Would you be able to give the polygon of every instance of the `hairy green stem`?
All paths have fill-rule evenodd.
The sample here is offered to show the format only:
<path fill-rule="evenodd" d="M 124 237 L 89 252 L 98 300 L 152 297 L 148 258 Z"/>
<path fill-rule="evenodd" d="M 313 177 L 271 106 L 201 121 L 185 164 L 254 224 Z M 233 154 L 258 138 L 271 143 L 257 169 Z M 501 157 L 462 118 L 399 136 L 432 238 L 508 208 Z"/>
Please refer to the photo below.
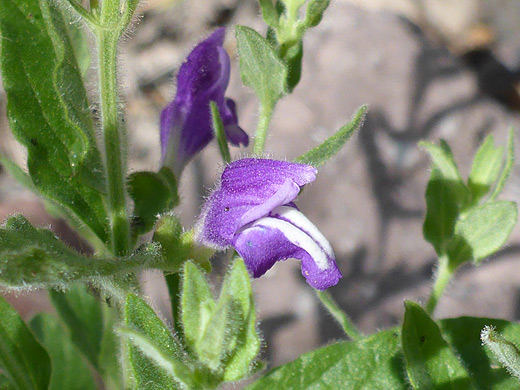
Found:
<path fill-rule="evenodd" d="M 338 323 L 340 324 L 346 334 L 354 341 L 360 340 L 363 336 L 352 322 L 345 312 L 339 307 L 330 294 L 326 291 L 320 291 L 316 290 L 317 295 L 321 302 Z"/>
<path fill-rule="evenodd" d="M 432 315 L 437 305 L 437 304 L 445 289 L 455 270 L 450 266 L 448 257 L 445 255 L 441 255 L 438 260 L 438 265 L 437 269 L 435 273 L 435 280 L 434 285 L 427 303 L 425 309 L 428 314 Z"/>
<path fill-rule="evenodd" d="M 108 204 L 111 232 L 111 248 L 114 255 L 125 255 L 130 249 L 130 228 L 126 205 L 126 196 L 125 185 L 126 167 L 124 147 L 125 133 L 118 108 L 117 59 L 117 45 L 120 32 L 109 29 L 100 28 L 95 30 L 98 49 L 99 88 L 101 108 L 101 118 L 105 149 L 105 161 L 108 197 Z M 109 12 L 112 1 L 103 2 L 103 11 Z M 108 11 L 104 8 L 107 6 Z"/>
<path fill-rule="evenodd" d="M 267 105 L 261 102 L 260 110 L 259 119 L 255 135 L 255 141 L 253 149 L 253 153 L 257 155 L 261 155 L 264 151 L 267 134 L 272 115 L 274 109 L 274 105 Z"/>

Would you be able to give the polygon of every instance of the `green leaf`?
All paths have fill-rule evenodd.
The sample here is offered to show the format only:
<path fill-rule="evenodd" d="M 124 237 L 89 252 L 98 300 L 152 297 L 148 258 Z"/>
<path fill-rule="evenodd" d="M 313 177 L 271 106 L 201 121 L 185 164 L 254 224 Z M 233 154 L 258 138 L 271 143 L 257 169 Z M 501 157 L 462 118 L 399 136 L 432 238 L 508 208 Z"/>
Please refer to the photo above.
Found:
<path fill-rule="evenodd" d="M 142 299 L 132 294 L 128 294 L 125 305 L 124 314 L 124 322 L 128 330 L 125 331 L 134 345 L 129 347 L 128 353 L 128 357 L 136 383 L 137 389 L 152 390 L 176 389 L 177 387 L 165 370 L 162 364 L 158 367 L 161 359 L 175 360 L 181 362 L 183 358 L 183 349 L 179 342 L 164 324 L 151 307 L 146 304 Z M 155 346 L 159 346 L 160 355 L 156 359 L 154 354 Z"/>
<path fill-rule="evenodd" d="M 186 263 L 183 282 L 181 311 L 184 333 L 184 337 L 194 356 L 214 374 L 216 380 L 235 381 L 248 375 L 253 367 L 253 361 L 259 351 L 260 342 L 256 329 L 256 320 L 251 286 L 248 272 L 242 259 L 237 259 L 233 264 L 223 283 L 218 303 L 214 300 L 211 290 L 202 271 L 192 263 Z"/>
<path fill-rule="evenodd" d="M 31 327 L 41 344 L 45 346 L 50 355 L 52 366 L 52 372 L 50 381 L 49 390 L 95 390 L 96 386 L 92 375 L 81 354 L 76 348 L 67 334 L 61 326 L 56 318 L 47 313 L 40 313 L 30 321 Z"/>
<path fill-rule="evenodd" d="M 491 255 L 500 249 L 504 245 L 516 223 L 517 219 L 517 207 L 514 202 L 502 201 L 488 202 L 482 205 L 474 207 L 458 220 L 455 226 L 454 235 L 448 246 L 447 252 L 451 264 L 458 265 L 465 261 L 471 260 L 476 264 L 480 263 L 483 259 Z"/>
<path fill-rule="evenodd" d="M 8 219 L 4 227 L 0 229 L 0 240 L 2 244 L 0 248 L 0 285 L 5 287 L 23 289 L 45 287 L 65 288 L 74 281 L 83 281 L 93 277 L 123 275 L 152 266 L 163 259 L 157 244 L 146 245 L 131 255 L 121 258 L 84 257 L 57 239 L 51 231 L 44 229 L 35 229 L 21 214 Z"/>
<path fill-rule="evenodd" d="M 433 245 L 438 255 L 442 255 L 446 251 L 446 246 L 453 235 L 454 227 L 461 209 L 466 203 L 469 196 L 469 192 L 461 178 L 449 147 L 443 140 L 440 147 L 429 143 L 420 143 L 430 154 L 432 161 L 432 167 L 431 176 L 426 189 L 426 196 L 427 210 L 423 228 L 423 232 L 425 239 Z"/>
<path fill-rule="evenodd" d="M 415 389 L 422 390 L 451 388 L 458 389 L 476 389 L 474 384 L 468 372 L 443 338 L 438 326 L 418 304 L 407 301 L 405 305 L 406 310 L 402 327 L 402 344 L 406 362 L 406 369 L 411 383 Z"/>
<path fill-rule="evenodd" d="M 66 292 L 61 292 L 53 290 L 48 291 L 52 303 L 60 317 L 69 330 L 71 339 L 74 343 L 84 354 L 96 369 L 100 369 L 99 358 L 101 347 L 101 342 L 104 331 L 103 324 L 103 317 L 101 303 L 95 297 L 88 293 L 87 289 L 83 285 L 75 284 Z"/>
<path fill-rule="evenodd" d="M 120 329 L 119 333 L 128 338 L 135 348 L 130 350 L 141 354 L 141 359 L 147 359 L 155 365 L 147 369 L 142 366 L 137 370 L 135 365 L 136 359 L 133 360 L 134 366 L 134 372 L 138 380 L 138 385 L 137 389 L 175 389 L 179 386 L 188 389 L 196 388 L 193 379 L 193 375 L 189 367 L 163 350 L 161 345 L 139 332 L 129 329 Z M 158 372 L 157 368 L 163 371 Z M 164 376 L 165 372 L 168 376 Z"/>
<path fill-rule="evenodd" d="M 240 323 L 238 317 L 238 311 L 231 301 L 230 300 L 219 301 L 216 307 L 208 321 L 200 338 L 195 345 L 195 349 L 199 361 L 201 362 L 212 371 L 219 371 L 222 367 L 223 360 L 234 348 L 233 343 L 235 334 L 239 331 Z"/>
<path fill-rule="evenodd" d="M 14 390 L 15 388 L 14 386 L 6 376 L 2 374 L 0 374 L 0 390 Z"/>
<path fill-rule="evenodd" d="M 92 231 L 83 224 L 66 208 L 57 202 L 50 199 L 43 198 L 46 210 L 49 214 L 56 218 L 68 219 L 71 226 L 77 230 L 83 238 L 87 240 L 94 248 L 103 248 L 104 246 L 99 237 L 95 235 Z M 19 183 L 37 195 L 43 197 L 41 193 L 34 183 L 32 179 L 27 172 L 4 155 L 0 155 L 0 162 L 7 172 L 11 176 Z"/>
<path fill-rule="evenodd" d="M 279 16 L 274 5 L 273 0 L 259 0 L 260 5 L 262 14 L 262 17 L 266 24 L 272 27 L 277 27 L 278 23 Z"/>
<path fill-rule="evenodd" d="M 76 61 L 79 69 L 82 76 L 85 77 L 89 69 L 91 61 L 91 58 L 86 29 L 82 22 L 82 20 L 77 18 L 72 12 L 62 12 L 63 16 L 65 19 L 65 26 L 67 30 Z"/>
<path fill-rule="evenodd" d="M 472 195 L 472 203 L 475 204 L 488 193 L 498 177 L 502 163 L 503 153 L 503 147 L 495 147 L 493 136 L 489 135 L 482 144 L 476 153 L 468 180 L 468 187 Z"/>
<path fill-rule="evenodd" d="M 282 15 L 286 17 L 287 11 L 285 3 L 285 0 L 275 0 L 275 9 L 278 15 L 279 18 L 279 20 Z"/>
<path fill-rule="evenodd" d="M 0 163 L 9 174 L 11 176 L 19 183 L 28 189 L 35 193 L 40 194 L 39 193 L 32 180 L 30 176 L 18 165 L 5 156 L 0 154 Z"/>
<path fill-rule="evenodd" d="M 303 40 L 299 40 L 298 42 L 290 46 L 286 52 L 283 58 L 285 63 L 288 71 L 287 82 L 288 92 L 292 92 L 293 90 L 299 82 L 301 77 L 302 66 L 303 50 Z"/>
<path fill-rule="evenodd" d="M 483 344 L 490 349 L 490 350 L 511 375 L 515 376 L 520 381 L 520 349 L 512 342 L 506 339 L 491 326 L 485 326 L 481 333 L 481 339 Z"/>
<path fill-rule="evenodd" d="M 134 201 L 134 212 L 132 224 L 137 233 L 143 234 L 153 229 L 159 215 L 172 209 L 178 202 L 178 197 L 176 189 L 175 179 L 172 174 L 170 180 L 165 180 L 164 176 L 165 172 L 158 173 L 157 172 L 137 172 L 130 175 L 128 181 L 128 186 L 129 194 Z"/>
<path fill-rule="evenodd" d="M 231 320 L 236 320 L 235 333 L 231 332 L 233 323 L 228 326 L 230 336 L 228 342 L 228 356 L 225 363 L 224 376 L 224 381 L 235 381 L 241 379 L 251 372 L 253 366 L 253 362 L 260 350 L 260 338 L 256 329 L 256 317 L 253 294 L 249 274 L 242 259 L 237 258 L 234 263 L 224 282 L 220 295 L 219 302 L 229 302 L 229 308 L 234 311 L 234 315 L 229 316 Z"/>
<path fill-rule="evenodd" d="M 520 345 L 520 325 L 497 319 L 464 317 L 448 319 L 439 321 L 439 326 L 445 339 L 463 363 L 477 384 L 482 389 L 505 390 L 519 390 L 518 381 L 510 376 L 506 370 L 502 368 L 499 362 L 489 349 L 482 347 L 480 339 L 480 332 L 486 326 L 492 326 L 511 342 Z"/>
<path fill-rule="evenodd" d="M 262 105 L 268 107 L 274 107 L 274 105 L 286 92 L 286 88 L 287 70 L 285 65 L 278 56 L 267 40 L 251 28 L 243 26 L 237 26 L 236 31 L 241 77 L 244 84 L 250 87 L 254 90 Z"/>
<path fill-rule="evenodd" d="M 275 29 L 269 26 L 267 27 L 266 36 L 266 41 L 270 44 L 273 49 L 277 49 L 279 48 L 277 40 L 276 31 Z"/>
<path fill-rule="evenodd" d="M 381 332 L 356 342 L 341 342 L 304 354 L 294 361 L 274 369 L 246 389 L 252 390 L 259 389 L 295 389 L 325 389 L 366 390 L 381 389 L 404 390 L 410 389 L 410 383 L 405 376 L 404 359 L 401 348 L 399 330 L 394 329 Z M 490 351 L 482 348 L 479 337 L 481 329 L 487 325 L 492 325 L 511 342 L 520 345 L 520 325 L 497 319 L 463 317 L 438 321 L 438 325 L 442 332 L 442 336 L 467 370 L 470 376 L 481 389 L 505 390 L 518 390 L 518 382 L 508 374 L 506 370 L 500 367 L 498 361 Z M 468 387 L 442 387 L 438 389 L 467 389 Z"/>
<path fill-rule="evenodd" d="M 500 177 L 494 190 L 490 197 L 490 200 L 494 200 L 501 192 L 504 186 L 508 179 L 514 163 L 514 131 L 515 130 L 511 129 L 509 134 L 506 155 L 506 161 Z"/>
<path fill-rule="evenodd" d="M 362 126 L 367 110 L 367 106 L 363 106 L 358 109 L 351 122 L 350 122 L 342 127 L 333 135 L 326 140 L 320 145 L 312 149 L 296 159 L 296 162 L 304 164 L 308 164 L 317 167 L 325 163 L 337 153 L 338 153 L 356 130 Z"/>
<path fill-rule="evenodd" d="M 51 363 L 47 353 L 38 342 L 14 309 L 0 296 L 0 368 L 5 376 L 9 379 L 16 389 L 25 390 L 47 390 L 51 373 Z"/>
<path fill-rule="evenodd" d="M 194 264 L 190 262 L 186 262 L 184 267 L 181 300 L 181 306 L 183 330 L 184 338 L 188 346 L 192 351 L 196 351 L 196 347 L 203 335 L 210 321 L 216 305 L 212 292 L 203 272 Z"/>
<path fill-rule="evenodd" d="M 286 9 L 294 10 L 298 10 L 307 0 L 277 0 L 277 3 L 283 3 Z"/>
<path fill-rule="evenodd" d="M 419 146 L 425 149 L 430 155 L 432 161 L 432 165 L 439 171 L 442 178 L 455 182 L 460 182 L 463 186 L 463 182 L 449 146 L 444 140 L 440 140 L 442 145 L 438 146 L 428 142 L 420 142 Z"/>
<path fill-rule="evenodd" d="M 103 242 L 107 241 L 107 218 L 103 198 L 100 192 L 104 190 L 104 172 L 95 139 L 95 135 L 86 94 L 67 29 L 67 23 L 58 5 L 54 2 L 31 0 L 0 0 L 0 30 L 1 42 L 0 67 L 7 96 L 7 113 L 11 129 L 16 138 L 27 148 L 29 174 L 41 194 L 67 208 L 79 220 L 75 224 L 83 224 L 98 236 Z"/>
<path fill-rule="evenodd" d="M 311 0 L 308 4 L 304 21 L 303 23 L 306 28 L 316 27 L 322 20 L 323 14 L 330 4 L 330 0 Z"/>
<path fill-rule="evenodd" d="M 119 320 L 118 307 L 110 307 L 107 305 L 103 305 L 103 322 L 104 330 L 101 342 L 99 358 L 100 369 L 100 374 L 103 380 L 106 389 L 120 389 L 124 388 L 122 368 L 120 362 L 119 356 L 121 355 L 121 343 L 117 333 L 116 332 L 116 326 Z"/>
<path fill-rule="evenodd" d="M 167 286 L 171 305 L 173 324 L 173 330 L 178 336 L 180 340 L 184 339 L 182 322 L 181 315 L 181 301 L 182 281 L 181 276 L 179 272 L 174 272 L 172 273 L 164 273 L 165 279 Z"/>
<path fill-rule="evenodd" d="M 327 389 L 360 390 L 390 389 L 395 390 L 409 390 L 409 385 L 404 376 L 400 343 L 399 330 L 390 330 L 375 334 L 357 342 L 340 342 L 302 355 L 294 361 L 274 369 L 247 388 L 249 390 L 275 389 L 280 390 L 310 390 Z"/>

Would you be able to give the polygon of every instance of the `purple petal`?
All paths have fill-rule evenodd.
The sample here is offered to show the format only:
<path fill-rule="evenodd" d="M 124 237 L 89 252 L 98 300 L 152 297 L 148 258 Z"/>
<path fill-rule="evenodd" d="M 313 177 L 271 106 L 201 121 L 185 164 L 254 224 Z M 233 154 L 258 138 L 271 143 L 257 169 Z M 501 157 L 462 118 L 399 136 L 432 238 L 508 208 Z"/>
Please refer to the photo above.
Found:
<path fill-rule="evenodd" d="M 161 146 L 163 165 L 169 166 L 178 177 L 184 166 L 192 157 L 203 149 L 213 138 L 213 133 L 210 109 L 210 101 L 215 101 L 218 107 L 231 142 L 236 145 L 240 144 L 248 145 L 248 135 L 239 127 L 234 106 L 230 106 L 224 95 L 229 82 L 230 72 L 230 60 L 226 51 L 222 48 L 225 32 L 225 28 L 219 28 L 205 40 L 196 46 L 181 66 L 177 78 L 177 93 L 175 98 L 161 113 Z"/>
<path fill-rule="evenodd" d="M 317 172 L 315 168 L 307 165 L 267 159 L 243 159 L 234 162 L 227 166 L 223 173 L 220 185 L 210 196 L 204 206 L 199 220 L 196 227 L 198 241 L 206 245 L 221 248 L 231 245 L 235 232 L 247 223 L 266 215 L 278 206 L 291 202 L 297 197 L 300 187 L 314 180 Z"/>
<path fill-rule="evenodd" d="M 184 123 L 184 119 L 181 114 L 180 110 L 175 102 L 171 102 L 168 106 L 161 111 L 160 118 L 160 134 L 161 148 L 162 158 L 164 161 L 168 149 L 171 144 L 178 144 L 178 142 L 172 142 L 171 137 L 176 135 L 180 135 L 182 124 Z M 178 125 L 177 129 L 173 128 Z"/>
<path fill-rule="evenodd" d="M 177 78 L 177 91 L 176 99 L 179 104 L 184 104 L 188 105 L 194 100 L 198 99 L 200 94 L 204 94 L 218 87 L 222 88 L 222 95 L 228 86 L 230 68 L 229 57 L 222 47 L 224 40 L 225 32 L 225 28 L 217 28 L 208 38 L 197 45 L 188 56 L 186 60 L 181 66 Z"/>
<path fill-rule="evenodd" d="M 324 235 L 319 230 L 304 214 L 300 212 L 294 204 L 278 207 L 270 213 L 270 216 L 283 220 L 292 224 L 312 238 L 317 244 L 330 258 L 334 258 L 333 250 L 330 244 Z"/>
<path fill-rule="evenodd" d="M 267 215 L 279 206 L 287 204 L 293 201 L 297 196 L 300 190 L 300 188 L 293 180 L 288 178 L 278 189 L 274 194 L 263 203 L 248 209 L 240 218 L 239 222 L 241 227 L 242 226 L 261 218 Z"/>
<path fill-rule="evenodd" d="M 236 236 L 233 244 L 238 253 L 244 260 L 248 269 L 253 277 L 257 278 L 261 276 L 275 264 L 278 260 L 285 260 L 289 258 L 298 258 L 302 250 L 288 241 L 279 230 L 266 228 L 262 226 L 256 226 L 246 229 Z"/>
<path fill-rule="evenodd" d="M 311 286 L 317 289 L 322 291 L 337 284 L 341 278 L 342 275 L 335 262 L 331 262 L 329 267 L 325 270 L 320 270 L 310 256 L 304 256 L 301 260 L 301 270 L 302 274 L 306 279 L 307 283 Z"/>
<path fill-rule="evenodd" d="M 296 258 L 302 260 L 302 274 L 306 279 L 308 284 L 315 288 L 322 290 L 337 284 L 342 275 L 337 267 L 333 255 L 331 257 L 307 234 L 288 222 L 267 216 L 257 221 L 239 231 L 233 241 L 234 247 L 243 258 L 249 270 L 254 277 L 259 277 L 274 265 L 276 261 Z"/>
<path fill-rule="evenodd" d="M 236 107 L 235 103 L 232 99 L 226 98 L 224 107 L 219 107 L 226 134 L 226 136 L 230 143 L 236 146 L 242 145 L 247 147 L 249 143 L 249 138 L 247 134 L 238 125 L 238 118 L 236 112 Z"/>

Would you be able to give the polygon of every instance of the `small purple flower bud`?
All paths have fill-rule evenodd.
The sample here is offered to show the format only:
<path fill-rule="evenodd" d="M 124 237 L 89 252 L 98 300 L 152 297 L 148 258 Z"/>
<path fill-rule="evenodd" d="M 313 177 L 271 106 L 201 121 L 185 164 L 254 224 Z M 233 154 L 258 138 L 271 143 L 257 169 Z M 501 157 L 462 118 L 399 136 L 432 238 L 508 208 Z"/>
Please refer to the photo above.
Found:
<path fill-rule="evenodd" d="M 276 261 L 292 258 L 300 259 L 302 263 L 302 273 L 308 284 L 317 289 L 324 290 L 337 284 L 342 275 L 337 267 L 333 251 L 328 241 L 317 228 L 296 207 L 293 202 L 297 197 L 302 187 L 315 179 L 317 171 L 313 166 L 266 159 L 250 159 L 237 160 L 227 166 L 222 175 L 221 183 L 206 201 L 196 226 L 196 240 L 203 244 L 218 249 L 233 246 L 244 260 L 251 274 L 255 277 L 261 276 L 274 265 Z"/>
<path fill-rule="evenodd" d="M 161 113 L 160 123 L 161 131 L 161 146 L 163 165 L 168 166 L 179 177 L 185 165 L 192 157 L 203 149 L 213 138 L 212 121 L 210 109 L 210 101 L 215 101 L 218 106 L 228 140 L 235 146 L 241 144 L 247 147 L 249 140 L 247 134 L 239 127 L 234 101 L 224 96 L 230 78 L 230 60 L 228 54 L 222 47 L 225 33 L 225 28 L 219 28 L 205 40 L 194 48 L 180 68 L 177 78 L 177 93 L 174 99 Z"/>

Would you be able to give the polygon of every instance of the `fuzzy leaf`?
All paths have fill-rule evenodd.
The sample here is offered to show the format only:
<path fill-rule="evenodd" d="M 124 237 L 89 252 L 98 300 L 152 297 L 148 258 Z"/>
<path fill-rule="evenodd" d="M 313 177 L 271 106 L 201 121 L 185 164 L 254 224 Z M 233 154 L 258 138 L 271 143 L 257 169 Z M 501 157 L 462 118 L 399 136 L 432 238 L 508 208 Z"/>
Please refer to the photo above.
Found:
<path fill-rule="evenodd" d="M 302 67 L 303 49 L 303 40 L 300 40 L 296 43 L 288 48 L 283 58 L 286 64 L 288 70 L 287 83 L 288 91 L 292 92 L 299 82 L 301 78 Z"/>
<path fill-rule="evenodd" d="M 459 215 L 460 210 L 467 201 L 469 196 L 469 192 L 462 180 L 450 149 L 443 140 L 440 147 L 429 143 L 420 143 L 430 154 L 432 161 L 432 167 L 431 176 L 426 189 L 426 196 L 427 210 L 423 228 L 423 232 L 425 239 L 433 245 L 438 255 L 444 254 L 446 246 L 453 234 L 455 224 Z"/>
<path fill-rule="evenodd" d="M 517 207 L 514 202 L 504 201 L 499 201 L 495 202 L 487 202 L 484 204 L 473 208 L 462 218 L 457 221 L 454 232 L 454 237 L 449 243 L 447 252 L 449 257 L 450 263 L 457 265 L 465 261 L 471 260 L 476 264 L 480 263 L 483 259 L 491 255 L 500 249 L 504 245 L 516 223 L 517 219 Z"/>
<path fill-rule="evenodd" d="M 32 0 L 0 0 L 0 32 L 1 42 L 0 67 L 7 96 L 7 113 L 11 129 L 17 140 L 27 148 L 28 154 L 27 165 L 34 184 L 42 195 L 63 205 L 73 214 L 74 224 L 87 226 L 102 242 L 107 242 L 108 221 L 102 196 L 100 192 L 104 191 L 104 171 L 95 139 L 95 135 L 86 94 L 67 28 L 67 22 L 56 2 Z"/>
<path fill-rule="evenodd" d="M 450 345 L 453 350 L 463 363 L 480 389 L 507 390 L 516 390 L 519 388 L 518 381 L 509 374 L 501 365 L 497 359 L 488 348 L 483 348 L 480 338 L 481 330 L 486 326 L 493 326 L 504 338 L 520 346 L 520 325 L 499 319 L 464 317 L 459 318 L 447 319 L 438 322 L 444 338 Z"/>
<path fill-rule="evenodd" d="M 116 326 L 119 321 L 119 315 L 117 312 L 118 307 L 110 307 L 107 305 L 103 305 L 103 325 L 104 329 L 100 347 L 99 357 L 100 373 L 106 389 L 120 389 L 124 388 L 123 377 L 123 367 L 121 367 L 120 357 L 121 351 L 121 341 L 116 331 Z"/>
<path fill-rule="evenodd" d="M 228 327 L 230 335 L 228 349 L 228 357 L 225 363 L 224 381 L 235 381 L 243 378 L 250 372 L 255 358 L 258 354 L 260 350 L 260 339 L 256 329 L 256 316 L 253 296 L 249 274 L 242 259 L 237 258 L 234 263 L 224 282 L 219 300 L 221 302 L 229 302 L 229 307 L 234 310 L 238 326 L 235 327 L 235 332 L 231 333 L 232 326 Z M 230 316 L 232 321 L 234 316 Z"/>
<path fill-rule="evenodd" d="M 127 328 L 124 332 L 133 344 L 129 346 L 128 357 L 136 384 L 136 389 L 149 390 L 155 390 L 178 389 L 177 383 L 172 378 L 163 361 L 180 360 L 184 354 L 179 341 L 175 338 L 150 306 L 140 298 L 132 294 L 128 294 L 124 310 L 124 323 Z M 161 346 L 157 352 L 157 346 Z"/>
<path fill-rule="evenodd" d="M 402 330 L 402 339 L 403 349 L 406 361 L 406 369 L 411 383 L 416 390 L 429 390 L 445 388 L 476 389 L 474 384 L 468 372 L 444 339 L 438 326 L 418 304 L 411 302 L 405 302 L 406 310 Z"/>
<path fill-rule="evenodd" d="M 0 285 L 11 288 L 23 288 L 52 287 L 64 289 L 72 282 L 86 280 L 92 277 L 122 275 L 152 266 L 163 258 L 157 246 L 153 244 L 144 247 L 127 257 L 119 258 L 86 257 L 79 254 L 56 238 L 51 231 L 44 229 L 35 229 L 21 214 L 8 219 L 0 232 Z"/>
<path fill-rule="evenodd" d="M 15 388 L 14 386 L 6 376 L 2 374 L 0 374 L 0 390 L 14 390 Z"/>
<path fill-rule="evenodd" d="M 199 360 L 212 371 L 217 371 L 221 369 L 224 358 L 230 353 L 234 346 L 232 342 L 234 336 L 239 330 L 240 323 L 238 319 L 238 311 L 231 301 L 226 300 L 219 302 L 212 314 L 200 338 L 195 345 L 195 349 Z"/>
<path fill-rule="evenodd" d="M 274 5 L 273 0 L 259 0 L 261 10 L 262 14 L 262 17 L 266 24 L 272 27 L 277 27 L 278 23 L 279 16 Z"/>
<path fill-rule="evenodd" d="M 73 12 L 62 12 L 65 19 L 65 26 L 67 30 L 76 61 L 81 74 L 84 78 L 86 76 L 90 66 L 91 61 L 91 57 L 86 28 L 83 24 L 81 20 L 79 20 Z"/>
<path fill-rule="evenodd" d="M 51 371 L 51 363 L 48 355 L 45 350 L 39 343 L 15 310 L 0 295 L 0 368 L 2 372 L 9 380 L 15 389 L 20 390 L 48 390 Z"/>
<path fill-rule="evenodd" d="M 128 178 L 129 194 L 134 201 L 134 212 L 132 224 L 137 233 L 143 234 L 153 229 L 159 215 L 171 210 L 178 202 L 178 197 L 176 189 L 175 179 L 172 174 L 169 180 L 164 177 L 165 171 L 163 170 L 159 173 L 143 171 L 134 173 Z"/>
<path fill-rule="evenodd" d="M 274 107 L 274 105 L 286 92 L 286 87 L 287 69 L 267 40 L 251 28 L 243 26 L 236 26 L 236 34 L 240 64 L 241 77 L 244 84 L 252 88 L 264 107 Z"/>
<path fill-rule="evenodd" d="M 507 147 L 506 150 L 506 161 L 494 190 L 490 197 L 490 200 L 494 200 L 501 192 L 508 179 L 514 164 L 514 131 L 515 130 L 511 129 L 509 134 Z"/>
<path fill-rule="evenodd" d="M 507 370 L 510 374 L 514 376 L 520 381 L 520 349 L 512 342 L 504 337 L 491 326 L 486 326 L 481 333 L 481 338 L 482 342 L 494 355 Z"/>
<path fill-rule="evenodd" d="M 184 268 L 181 301 L 181 307 L 183 330 L 184 338 L 188 346 L 195 352 L 200 339 L 202 338 L 214 312 L 216 304 L 212 292 L 203 272 L 194 263 L 186 262 Z"/>
<path fill-rule="evenodd" d="M 11 176 L 19 183 L 28 189 L 36 193 L 39 193 L 35 186 L 31 178 L 21 167 L 11 160 L 6 157 L 7 156 L 0 155 L 0 163 L 3 167 L 9 174 Z"/>
<path fill-rule="evenodd" d="M 475 204 L 488 193 L 500 174 L 500 169 L 502 164 L 503 152 L 503 147 L 495 147 L 493 136 L 489 135 L 482 144 L 475 155 L 471 171 L 468 180 L 468 187 L 472 195 L 472 202 Z"/>
<path fill-rule="evenodd" d="M 65 292 L 50 290 L 49 295 L 52 303 L 63 322 L 68 328 L 71 338 L 74 343 L 85 355 L 96 369 L 100 370 L 99 358 L 103 333 L 103 316 L 101 304 L 96 298 L 91 295 L 83 285 L 76 284 Z"/>
<path fill-rule="evenodd" d="M 179 387 L 189 389 L 195 388 L 192 383 L 192 374 L 189 368 L 184 364 L 163 350 L 161 346 L 148 337 L 139 332 L 129 329 L 120 329 L 120 333 L 130 341 L 133 346 L 131 350 L 134 354 L 138 353 L 143 357 L 139 359 L 147 359 L 154 364 L 145 370 L 143 365 L 136 371 L 136 361 L 135 356 L 132 360 L 135 374 L 138 379 L 138 384 L 137 389 L 175 389 Z M 145 378 L 149 382 L 144 382 Z"/>
<path fill-rule="evenodd" d="M 326 140 L 320 145 L 312 149 L 296 159 L 296 162 L 304 164 L 308 164 L 313 166 L 318 167 L 326 162 L 339 152 L 355 131 L 361 127 L 365 118 L 367 110 L 367 106 L 363 106 L 358 109 L 351 122 L 350 122 L 342 127 L 333 135 Z"/>
<path fill-rule="evenodd" d="M 89 369 L 81 354 L 73 343 L 56 318 L 47 313 L 40 313 L 31 320 L 31 327 L 39 340 L 49 353 L 52 364 L 52 372 L 50 380 L 49 390 L 96 390 L 96 385 Z"/>
<path fill-rule="evenodd" d="M 339 342 L 302 355 L 292 362 L 276 368 L 269 372 L 253 384 L 247 387 L 248 390 L 276 389 L 281 390 L 316 390 L 320 389 L 365 390 L 383 389 L 402 390 L 409 390 L 409 384 L 404 376 L 400 343 L 399 330 L 388 330 L 371 336 L 357 342 Z"/>
<path fill-rule="evenodd" d="M 305 17 L 304 24 L 306 28 L 316 27 L 322 20 L 323 14 L 330 4 L 330 0 L 311 0 L 308 4 Z"/>

